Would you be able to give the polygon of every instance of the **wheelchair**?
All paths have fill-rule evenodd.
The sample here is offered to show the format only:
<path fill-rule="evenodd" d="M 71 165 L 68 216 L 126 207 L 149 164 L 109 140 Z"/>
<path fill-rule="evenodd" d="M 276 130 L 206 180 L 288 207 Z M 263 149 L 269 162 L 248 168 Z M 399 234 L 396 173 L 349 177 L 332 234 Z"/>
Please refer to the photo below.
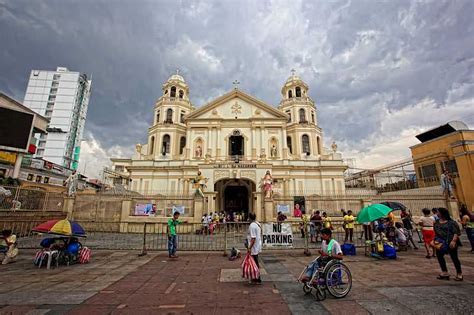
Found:
<path fill-rule="evenodd" d="M 315 296 L 316 300 L 321 301 L 327 298 L 327 292 L 332 296 L 337 299 L 345 297 L 350 291 L 352 287 L 352 276 L 348 267 L 341 261 L 336 259 L 333 259 L 326 263 L 323 262 L 313 274 L 310 280 L 304 283 L 302 279 L 308 269 L 307 265 L 301 273 L 298 279 L 299 282 L 303 283 L 303 290 L 305 294 L 310 294 L 314 288 L 315 290 Z"/>

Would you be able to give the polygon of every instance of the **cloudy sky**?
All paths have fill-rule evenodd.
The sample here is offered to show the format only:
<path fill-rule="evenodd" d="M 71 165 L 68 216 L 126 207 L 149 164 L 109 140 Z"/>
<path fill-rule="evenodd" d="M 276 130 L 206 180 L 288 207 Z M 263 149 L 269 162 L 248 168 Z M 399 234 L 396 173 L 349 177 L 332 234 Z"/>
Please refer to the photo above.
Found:
<path fill-rule="evenodd" d="M 409 146 L 417 143 L 414 134 L 452 120 L 461 120 L 474 128 L 474 0 L 395 1 L 236 1 L 142 1 L 54 0 L 44 1 L 0 0 L 0 90 L 22 101 L 31 69 L 54 69 L 58 66 L 65 66 L 72 70 L 93 74 L 93 93 L 90 102 L 80 171 L 87 165 L 87 174 L 95 177 L 109 156 L 129 157 L 136 143 L 145 143 L 147 129 L 152 120 L 154 101 L 160 96 L 162 84 L 178 66 L 190 87 L 190 100 L 198 107 L 231 89 L 233 80 L 239 79 L 241 89 L 274 106 L 280 102 L 280 89 L 293 68 L 310 85 L 310 96 L 316 101 L 327 147 L 334 139 L 346 158 L 356 158 L 357 167 L 374 167 L 410 156 Z"/>

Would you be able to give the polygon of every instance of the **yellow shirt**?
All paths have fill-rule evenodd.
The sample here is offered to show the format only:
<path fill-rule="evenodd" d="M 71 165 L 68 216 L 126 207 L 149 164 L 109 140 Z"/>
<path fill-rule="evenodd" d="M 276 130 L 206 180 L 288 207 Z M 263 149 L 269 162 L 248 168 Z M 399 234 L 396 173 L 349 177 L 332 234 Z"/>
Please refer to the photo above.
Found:
<path fill-rule="evenodd" d="M 329 217 L 325 217 L 325 219 L 323 216 L 323 222 L 324 228 L 330 228 L 331 226 L 331 219 Z"/>
<path fill-rule="evenodd" d="M 350 215 L 345 215 L 344 217 L 344 221 L 346 224 L 346 228 L 353 229 L 354 227 L 354 216 Z"/>

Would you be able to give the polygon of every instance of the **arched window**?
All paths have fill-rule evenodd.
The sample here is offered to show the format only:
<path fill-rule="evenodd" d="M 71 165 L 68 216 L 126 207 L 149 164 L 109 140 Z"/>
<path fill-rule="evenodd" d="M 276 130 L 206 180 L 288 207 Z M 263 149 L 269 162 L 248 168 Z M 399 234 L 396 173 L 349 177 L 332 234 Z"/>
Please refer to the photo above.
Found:
<path fill-rule="evenodd" d="M 156 123 L 159 123 L 160 121 L 160 112 L 157 112 L 156 115 Z"/>
<path fill-rule="evenodd" d="M 170 153 L 170 136 L 167 134 L 166 133 L 163 137 L 162 148 L 162 154 L 165 155 Z"/>
<path fill-rule="evenodd" d="M 181 137 L 181 139 L 179 139 L 179 154 L 183 154 L 184 153 L 184 149 L 186 146 L 186 137 Z"/>
<path fill-rule="evenodd" d="M 167 95 L 168 94 L 168 90 L 166 89 L 164 94 Z"/>
<path fill-rule="evenodd" d="M 310 153 L 310 147 L 309 136 L 305 134 L 305 135 L 302 136 L 302 149 L 303 153 L 307 154 L 308 156 Z"/>
<path fill-rule="evenodd" d="M 164 122 L 168 123 L 172 123 L 173 121 L 173 111 L 170 107 L 168 110 L 167 108 L 166 121 Z"/>
<path fill-rule="evenodd" d="M 292 138 L 289 136 L 287 136 L 287 146 L 290 154 L 292 154 Z"/>
<path fill-rule="evenodd" d="M 153 135 L 150 139 L 150 145 L 149 154 L 154 154 L 155 138 Z"/>
<path fill-rule="evenodd" d="M 182 99 L 183 99 L 184 95 L 184 91 L 183 90 L 179 90 L 179 98 Z"/>
<path fill-rule="evenodd" d="M 314 123 L 316 123 L 315 118 L 315 114 L 312 110 L 311 115 L 313 124 Z"/>
<path fill-rule="evenodd" d="M 300 87 L 296 87 L 295 90 L 296 97 L 301 97 L 301 88 Z"/>
<path fill-rule="evenodd" d="M 179 154 L 182 155 L 184 151 L 184 149 L 186 145 L 186 139 L 183 135 L 180 139 L 180 147 Z"/>
<path fill-rule="evenodd" d="M 174 98 L 175 96 L 176 98 L 176 87 L 172 86 L 174 87 L 171 87 L 170 97 Z"/>
<path fill-rule="evenodd" d="M 293 97 L 292 92 L 292 90 L 289 90 L 288 93 L 288 98 L 292 98 Z"/>
<path fill-rule="evenodd" d="M 316 151 L 317 149 L 317 154 L 322 154 L 320 153 L 321 151 L 320 142 L 320 138 L 318 135 L 317 140 L 317 146 Z"/>
<path fill-rule="evenodd" d="M 184 120 L 185 112 L 183 111 L 181 111 L 180 116 L 180 123 L 184 123 L 185 121 Z"/>
<path fill-rule="evenodd" d="M 306 123 L 306 120 L 305 111 L 302 107 L 300 110 L 299 108 L 299 119 L 300 123 Z"/>

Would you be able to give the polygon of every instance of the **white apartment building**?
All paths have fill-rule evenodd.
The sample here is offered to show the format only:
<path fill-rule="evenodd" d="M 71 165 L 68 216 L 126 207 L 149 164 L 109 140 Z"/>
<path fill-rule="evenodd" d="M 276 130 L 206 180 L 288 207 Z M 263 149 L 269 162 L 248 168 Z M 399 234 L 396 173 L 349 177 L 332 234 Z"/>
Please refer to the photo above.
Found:
<path fill-rule="evenodd" d="M 30 76 L 23 104 L 36 112 L 50 119 L 50 122 L 47 130 L 48 134 L 44 134 L 40 136 L 36 156 L 71 169 L 77 169 L 79 160 L 81 141 L 85 123 L 91 89 L 91 80 L 84 74 L 70 71 L 66 68 L 62 67 L 58 67 L 56 71 L 36 70 L 32 70 Z"/>

